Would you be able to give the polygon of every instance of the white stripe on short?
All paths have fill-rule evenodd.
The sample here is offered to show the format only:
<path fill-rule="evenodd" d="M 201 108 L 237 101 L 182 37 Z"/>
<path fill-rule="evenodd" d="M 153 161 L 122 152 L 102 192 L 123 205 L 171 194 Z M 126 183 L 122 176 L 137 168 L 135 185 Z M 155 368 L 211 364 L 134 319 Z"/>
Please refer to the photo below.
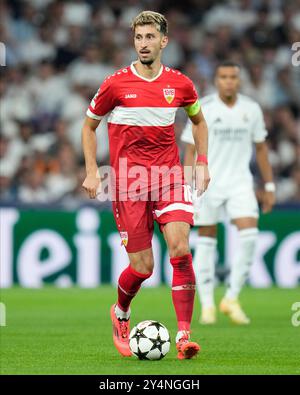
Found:
<path fill-rule="evenodd" d="M 108 117 L 108 122 L 110 123 L 122 125 L 143 126 L 158 126 L 162 127 L 167 126 L 174 124 L 177 107 L 171 107 L 170 108 L 164 107 L 128 107 L 116 106 Z"/>
<path fill-rule="evenodd" d="M 194 213 L 194 209 L 192 205 L 190 205 L 182 203 L 173 203 L 160 210 L 155 210 L 155 213 L 157 217 L 159 217 L 163 214 L 167 212 L 178 210 L 182 210 L 193 214 Z"/>

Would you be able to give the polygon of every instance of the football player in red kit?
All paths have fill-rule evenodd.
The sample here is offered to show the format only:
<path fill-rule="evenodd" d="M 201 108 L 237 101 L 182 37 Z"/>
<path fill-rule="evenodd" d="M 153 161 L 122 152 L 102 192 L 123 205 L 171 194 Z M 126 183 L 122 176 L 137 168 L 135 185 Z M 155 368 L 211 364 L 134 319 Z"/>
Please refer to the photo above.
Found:
<path fill-rule="evenodd" d="M 95 198 L 100 184 L 96 160 L 96 130 L 103 117 L 107 119 L 110 151 L 110 162 L 115 175 L 114 185 L 116 198 L 113 202 L 113 210 L 115 219 L 122 242 L 126 249 L 130 263 L 119 277 L 117 302 L 111 308 L 111 317 L 113 325 L 113 338 L 115 346 L 123 356 L 130 356 L 129 335 L 130 303 L 140 288 L 142 283 L 151 276 L 154 263 L 151 243 L 153 234 L 154 220 L 157 221 L 166 241 L 173 269 L 172 294 L 178 325 L 176 344 L 179 359 L 191 358 L 197 354 L 200 348 L 198 344 L 190 340 L 190 326 L 193 309 L 195 290 L 195 278 L 189 246 L 189 235 L 190 227 L 193 223 L 193 209 L 189 187 L 185 183 L 175 138 L 174 125 L 176 111 L 180 107 L 184 107 L 193 124 L 193 134 L 198 155 L 196 169 L 196 187 L 200 193 L 207 189 L 209 177 L 207 165 L 207 128 L 193 83 L 179 71 L 172 69 L 161 64 L 161 55 L 168 42 L 167 31 L 167 21 L 163 15 L 150 11 L 144 11 L 135 18 L 132 25 L 134 36 L 134 44 L 139 59 L 129 66 L 118 71 L 105 79 L 88 108 L 82 132 L 82 141 L 87 173 L 83 186 L 91 198 Z"/>

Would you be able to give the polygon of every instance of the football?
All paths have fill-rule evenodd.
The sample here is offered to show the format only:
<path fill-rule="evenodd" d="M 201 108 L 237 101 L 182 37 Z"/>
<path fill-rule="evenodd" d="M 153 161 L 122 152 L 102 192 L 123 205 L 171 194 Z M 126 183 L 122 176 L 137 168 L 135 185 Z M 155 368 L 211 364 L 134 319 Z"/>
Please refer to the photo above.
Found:
<path fill-rule="evenodd" d="M 167 328 L 162 324 L 156 321 L 149 320 L 143 321 L 138 324 L 131 330 L 129 338 L 129 344 L 132 354 L 139 358 L 141 360 L 160 360 L 169 352 L 170 348 L 170 336 Z"/>

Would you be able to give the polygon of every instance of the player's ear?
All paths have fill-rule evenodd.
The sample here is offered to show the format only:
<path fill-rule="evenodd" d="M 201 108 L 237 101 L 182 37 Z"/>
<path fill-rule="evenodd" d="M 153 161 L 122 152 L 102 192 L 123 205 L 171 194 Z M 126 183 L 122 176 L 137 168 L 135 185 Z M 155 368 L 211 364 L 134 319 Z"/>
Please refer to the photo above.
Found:
<path fill-rule="evenodd" d="M 168 37 L 165 35 L 163 35 L 161 41 L 161 49 L 165 48 L 167 46 L 168 42 Z"/>

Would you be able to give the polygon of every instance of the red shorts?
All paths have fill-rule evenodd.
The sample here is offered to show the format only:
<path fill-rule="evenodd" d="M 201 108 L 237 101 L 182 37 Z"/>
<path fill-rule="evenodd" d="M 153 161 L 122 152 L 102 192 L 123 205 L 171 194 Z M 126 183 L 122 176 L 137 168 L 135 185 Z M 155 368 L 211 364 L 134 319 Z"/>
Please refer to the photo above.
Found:
<path fill-rule="evenodd" d="M 130 200 L 113 202 L 113 210 L 114 216 L 121 239 L 121 244 L 125 246 L 127 252 L 137 252 L 151 247 L 154 225 L 154 220 L 158 223 L 161 232 L 165 224 L 176 221 L 185 222 L 193 226 L 193 209 L 191 189 L 188 185 L 179 185 L 170 189 L 167 195 L 161 192 L 158 199 L 154 201 L 149 200 L 145 201 L 141 200 L 134 201 Z"/>

